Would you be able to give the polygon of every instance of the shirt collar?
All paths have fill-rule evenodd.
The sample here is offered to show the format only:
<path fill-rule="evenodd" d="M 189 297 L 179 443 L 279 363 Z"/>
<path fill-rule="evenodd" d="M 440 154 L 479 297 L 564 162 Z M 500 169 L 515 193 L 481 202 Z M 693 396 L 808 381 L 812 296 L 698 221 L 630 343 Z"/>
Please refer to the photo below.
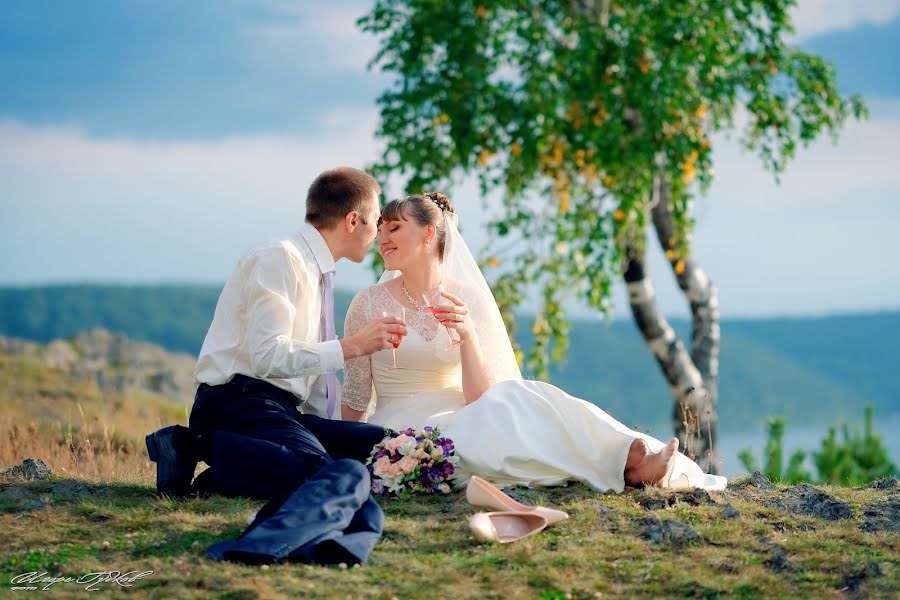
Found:
<path fill-rule="evenodd" d="M 303 223 L 299 231 L 299 235 L 306 243 L 310 249 L 322 274 L 335 270 L 335 262 L 332 254 L 320 232 L 312 225 L 308 223 Z"/>

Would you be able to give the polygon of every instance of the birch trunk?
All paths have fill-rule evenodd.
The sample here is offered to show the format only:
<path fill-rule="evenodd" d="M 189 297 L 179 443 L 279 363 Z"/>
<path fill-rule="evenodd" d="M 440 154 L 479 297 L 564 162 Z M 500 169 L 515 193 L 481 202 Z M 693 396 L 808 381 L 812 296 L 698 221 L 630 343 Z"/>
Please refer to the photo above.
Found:
<path fill-rule="evenodd" d="M 688 298 L 692 317 L 692 342 L 690 354 L 659 308 L 652 282 L 647 270 L 644 250 L 638 250 L 637 246 L 630 248 L 624 276 L 629 296 L 629 304 L 636 324 L 665 377 L 674 400 L 673 426 L 683 451 L 710 473 L 718 472 L 714 453 L 717 443 L 717 411 L 718 361 L 720 332 L 716 288 L 691 256 L 674 257 L 671 261 L 673 269 L 680 258 L 685 266 L 676 276 L 679 286 Z M 660 175 L 655 183 L 652 213 L 654 228 L 664 251 L 668 247 L 674 231 L 669 192 L 664 180 Z"/>

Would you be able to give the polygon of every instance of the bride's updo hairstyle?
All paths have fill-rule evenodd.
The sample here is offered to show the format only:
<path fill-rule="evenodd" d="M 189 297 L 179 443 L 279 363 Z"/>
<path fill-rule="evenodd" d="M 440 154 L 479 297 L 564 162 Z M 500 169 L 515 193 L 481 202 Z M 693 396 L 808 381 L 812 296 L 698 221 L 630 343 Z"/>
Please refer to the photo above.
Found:
<path fill-rule="evenodd" d="M 391 201 L 382 209 L 381 216 L 378 223 L 401 220 L 412 220 L 424 227 L 430 224 L 435 225 L 439 260 L 443 259 L 446 239 L 446 231 L 444 222 L 443 211 L 454 212 L 448 196 L 440 192 L 425 192 L 419 195 L 412 195 Z"/>

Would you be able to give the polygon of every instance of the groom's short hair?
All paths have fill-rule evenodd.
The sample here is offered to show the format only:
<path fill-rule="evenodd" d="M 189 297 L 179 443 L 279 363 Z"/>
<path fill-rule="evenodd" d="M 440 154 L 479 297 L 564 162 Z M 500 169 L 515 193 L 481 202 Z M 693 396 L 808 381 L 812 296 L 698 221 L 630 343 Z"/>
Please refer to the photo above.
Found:
<path fill-rule="evenodd" d="M 356 211 L 365 219 L 367 203 L 371 201 L 373 193 L 377 196 L 381 191 L 380 186 L 372 176 L 360 170 L 350 167 L 336 167 L 319 174 L 309 187 L 306 202 L 306 221 L 320 229 L 328 229 L 337 225 L 348 212 Z"/>

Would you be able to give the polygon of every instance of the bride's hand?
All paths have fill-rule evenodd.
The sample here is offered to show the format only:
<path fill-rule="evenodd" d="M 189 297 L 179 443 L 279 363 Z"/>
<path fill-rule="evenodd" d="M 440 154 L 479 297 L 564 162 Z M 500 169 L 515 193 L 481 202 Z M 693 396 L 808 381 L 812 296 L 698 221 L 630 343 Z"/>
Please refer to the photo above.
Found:
<path fill-rule="evenodd" d="M 474 326 L 467 307 L 464 302 L 455 296 L 445 291 L 440 294 L 452 303 L 450 304 L 444 304 L 433 307 L 439 311 L 434 315 L 444 326 L 456 330 L 461 340 L 465 341 L 474 335 Z"/>

